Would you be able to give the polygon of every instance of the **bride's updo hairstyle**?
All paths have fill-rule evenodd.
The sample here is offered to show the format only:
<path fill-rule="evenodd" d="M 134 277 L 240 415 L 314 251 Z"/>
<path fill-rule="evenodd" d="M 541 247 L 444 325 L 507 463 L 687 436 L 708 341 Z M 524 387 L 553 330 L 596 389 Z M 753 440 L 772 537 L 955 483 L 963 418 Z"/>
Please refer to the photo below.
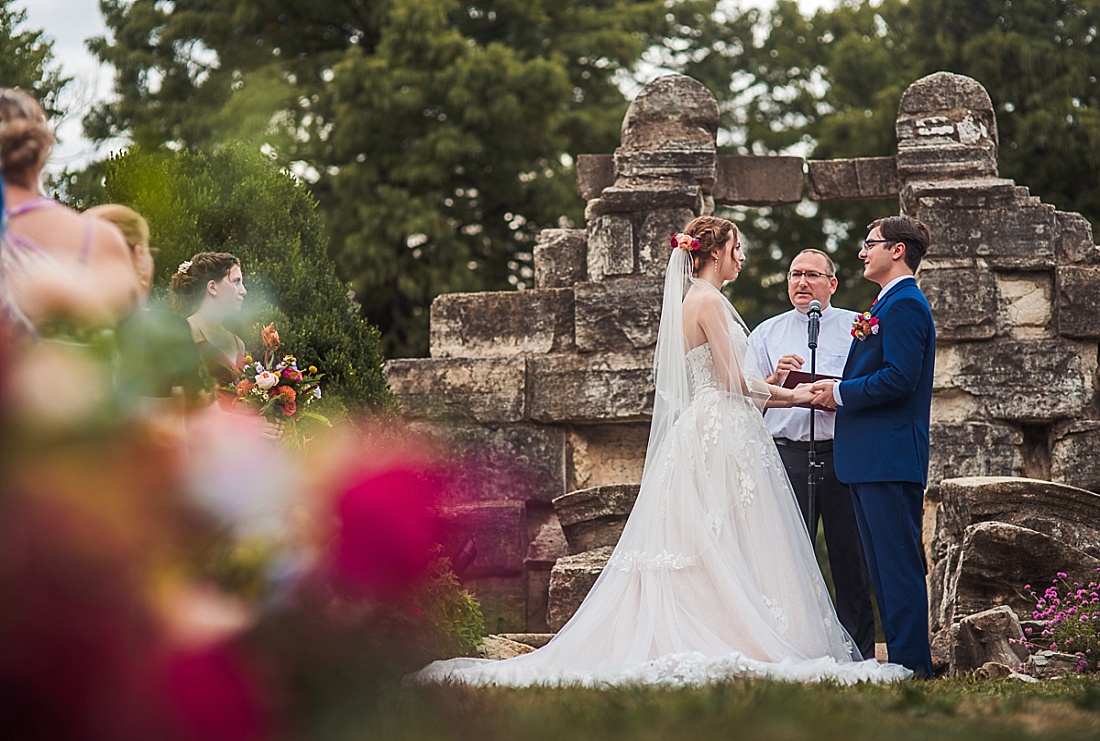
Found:
<path fill-rule="evenodd" d="M 43 110 L 36 100 L 21 90 L 13 88 L 2 88 L 0 92 L 0 173 L 7 182 L 34 189 L 39 174 L 45 165 L 54 139 Z"/>
<path fill-rule="evenodd" d="M 233 267 L 241 264 L 238 258 L 231 254 L 222 252 L 201 252 L 181 264 L 170 280 L 170 288 L 176 310 L 181 314 L 190 315 L 198 309 L 202 301 L 207 283 L 212 280 L 216 282 L 225 278 Z"/>
<path fill-rule="evenodd" d="M 728 240 L 731 233 L 735 235 L 736 240 L 737 226 L 728 220 L 712 216 L 701 216 L 692 220 L 685 228 L 684 233 L 694 237 L 700 244 L 699 248 L 690 252 L 692 259 L 692 275 L 697 275 L 708 263 L 712 263 L 716 254 L 722 250 Z"/>

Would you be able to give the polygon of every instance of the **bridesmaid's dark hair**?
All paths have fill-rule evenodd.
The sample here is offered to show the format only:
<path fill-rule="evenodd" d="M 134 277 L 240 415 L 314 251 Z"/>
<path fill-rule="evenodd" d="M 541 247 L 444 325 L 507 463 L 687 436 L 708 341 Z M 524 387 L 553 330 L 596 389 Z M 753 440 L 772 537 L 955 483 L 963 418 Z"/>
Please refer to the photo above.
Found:
<path fill-rule="evenodd" d="M 232 254 L 221 252 L 201 252 L 182 263 L 170 280 L 170 287 L 176 311 L 186 316 L 192 314 L 200 305 L 207 283 L 212 280 L 219 281 L 225 278 L 233 267 L 241 265 L 240 260 Z"/>
<path fill-rule="evenodd" d="M 737 238 L 738 230 L 735 224 L 728 220 L 712 216 L 701 216 L 692 220 L 684 229 L 684 233 L 688 234 L 700 241 L 700 249 L 691 252 L 692 262 L 692 274 L 697 275 L 700 271 L 725 245 L 731 233 Z"/>

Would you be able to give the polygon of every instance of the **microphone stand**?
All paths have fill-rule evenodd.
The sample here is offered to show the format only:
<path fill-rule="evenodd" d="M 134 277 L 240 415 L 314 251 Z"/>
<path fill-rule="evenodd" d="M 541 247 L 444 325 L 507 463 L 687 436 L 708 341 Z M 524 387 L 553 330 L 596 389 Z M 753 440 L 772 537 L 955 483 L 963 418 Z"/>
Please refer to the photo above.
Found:
<path fill-rule="evenodd" d="M 815 426 L 816 408 L 811 403 L 810 408 L 809 430 L 810 444 L 808 455 L 808 479 L 807 483 L 809 524 L 816 523 L 816 494 L 817 484 L 820 478 L 818 472 L 825 464 L 817 461 Z M 815 383 L 817 379 L 816 372 L 816 366 L 819 326 L 821 311 L 819 302 L 813 301 L 809 307 L 808 346 L 810 353 L 810 382 Z M 812 544 L 816 539 L 816 532 L 809 533 Z"/>

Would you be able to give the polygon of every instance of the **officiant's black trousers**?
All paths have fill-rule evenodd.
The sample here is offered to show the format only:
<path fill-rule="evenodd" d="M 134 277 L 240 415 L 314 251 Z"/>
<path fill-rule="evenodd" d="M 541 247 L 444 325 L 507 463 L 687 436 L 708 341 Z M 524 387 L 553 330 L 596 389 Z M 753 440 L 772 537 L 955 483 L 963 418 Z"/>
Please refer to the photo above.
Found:
<path fill-rule="evenodd" d="M 817 443 L 817 461 L 822 464 L 814 502 L 809 501 L 808 469 L 808 444 L 776 439 L 776 443 L 792 485 L 812 542 L 816 540 L 818 521 L 822 523 L 836 598 L 836 609 L 840 622 L 852 637 L 864 658 L 874 658 L 874 622 L 867 569 L 850 490 L 836 479 L 833 463 L 832 440 Z"/>

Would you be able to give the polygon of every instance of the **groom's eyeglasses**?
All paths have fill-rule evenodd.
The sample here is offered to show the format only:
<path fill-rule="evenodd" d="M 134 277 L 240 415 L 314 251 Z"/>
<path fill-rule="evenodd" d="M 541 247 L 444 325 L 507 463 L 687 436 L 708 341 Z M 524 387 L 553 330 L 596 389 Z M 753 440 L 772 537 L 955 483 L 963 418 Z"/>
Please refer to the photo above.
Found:
<path fill-rule="evenodd" d="M 862 242 L 865 249 L 871 249 L 873 244 L 884 243 L 895 243 L 899 240 L 877 239 L 866 239 Z"/>
<path fill-rule="evenodd" d="M 787 273 L 787 279 L 791 282 L 795 282 L 803 278 L 809 281 L 816 281 L 825 278 L 831 278 L 835 276 L 815 271 L 791 271 Z"/>

